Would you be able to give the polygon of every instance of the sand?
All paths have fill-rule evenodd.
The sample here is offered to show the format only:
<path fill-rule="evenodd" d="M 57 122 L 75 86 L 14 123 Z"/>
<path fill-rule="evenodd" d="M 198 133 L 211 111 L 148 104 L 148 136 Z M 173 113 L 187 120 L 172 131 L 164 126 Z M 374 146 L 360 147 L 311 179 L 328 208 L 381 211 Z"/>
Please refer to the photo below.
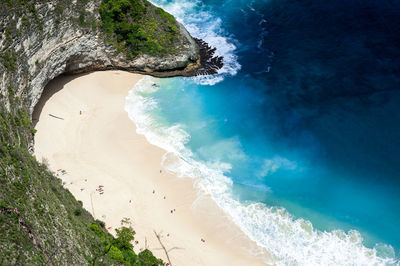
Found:
<path fill-rule="evenodd" d="M 144 136 L 137 134 L 135 126 L 124 109 L 127 93 L 141 77 L 141 75 L 118 71 L 107 71 L 75 76 L 62 76 L 52 81 L 47 87 L 33 115 L 37 131 L 35 138 L 35 155 L 38 160 L 46 162 L 49 166 L 63 181 L 64 185 L 83 205 L 97 219 L 103 220 L 111 233 L 115 233 L 114 229 L 120 227 L 122 218 L 129 218 L 136 233 L 135 251 L 140 251 L 147 247 L 157 256 L 168 262 L 167 258 L 154 232 L 160 234 L 162 243 L 169 250 L 169 255 L 172 265 L 264 265 L 268 258 L 265 252 L 240 231 L 209 197 L 199 194 L 193 187 L 193 180 L 186 178 L 179 178 L 162 169 L 160 162 L 165 151 L 148 143 Z"/>

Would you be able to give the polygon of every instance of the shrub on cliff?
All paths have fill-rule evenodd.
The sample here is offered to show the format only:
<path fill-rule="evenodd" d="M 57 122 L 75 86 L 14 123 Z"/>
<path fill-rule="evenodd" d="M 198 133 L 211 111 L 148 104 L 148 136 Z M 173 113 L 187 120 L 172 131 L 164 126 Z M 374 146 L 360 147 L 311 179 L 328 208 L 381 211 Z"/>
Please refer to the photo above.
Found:
<path fill-rule="evenodd" d="M 154 257 L 154 256 L 150 250 L 146 249 L 139 253 L 138 258 L 138 264 L 136 264 L 140 266 L 155 265 L 163 265 L 163 261 Z"/>
<path fill-rule="evenodd" d="M 121 264 L 128 265 L 148 266 L 157 265 L 163 265 L 163 261 L 161 259 L 157 259 L 152 253 L 152 252 L 147 249 L 141 252 L 137 255 L 133 250 L 133 246 L 131 243 L 134 239 L 135 232 L 131 226 L 123 226 L 115 231 L 117 232 L 117 238 L 114 238 L 110 235 L 96 223 L 92 223 L 89 227 L 91 231 L 92 231 L 102 240 L 102 244 L 98 245 L 98 252 L 92 262 L 94 264 L 103 261 L 108 258 Z"/>
<path fill-rule="evenodd" d="M 140 53 L 147 53 L 153 55 L 173 54 L 179 48 L 174 45 L 178 31 L 178 25 L 174 17 L 160 8 L 155 7 L 145 0 L 103 0 L 100 6 L 99 10 L 101 18 L 101 28 L 108 36 L 110 41 L 119 52 L 125 51 L 128 56 L 135 56 Z"/>

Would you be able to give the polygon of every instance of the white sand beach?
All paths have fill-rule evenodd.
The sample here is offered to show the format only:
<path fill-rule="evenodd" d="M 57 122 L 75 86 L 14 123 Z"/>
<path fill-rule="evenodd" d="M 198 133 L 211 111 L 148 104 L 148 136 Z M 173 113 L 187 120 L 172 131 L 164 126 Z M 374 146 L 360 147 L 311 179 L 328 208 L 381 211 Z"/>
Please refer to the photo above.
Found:
<path fill-rule="evenodd" d="M 96 219 L 104 220 L 111 233 L 120 226 L 121 219 L 125 217 L 130 218 L 136 233 L 135 251 L 147 247 L 158 257 L 168 261 L 154 233 L 160 233 L 161 240 L 169 252 L 170 259 L 173 265 L 265 265 L 267 255 L 253 242 L 239 230 L 208 196 L 198 197 L 191 179 L 179 178 L 164 171 L 160 166 L 161 158 L 165 151 L 148 143 L 144 136 L 137 134 L 135 126 L 124 109 L 127 93 L 141 77 L 141 75 L 118 71 L 106 71 L 74 76 L 63 76 L 52 81 L 45 92 L 43 98 L 34 114 L 33 119 L 39 119 L 36 125 L 37 132 L 35 138 L 35 156 L 39 161 L 46 160 L 50 169 L 57 173 L 71 192 Z"/>

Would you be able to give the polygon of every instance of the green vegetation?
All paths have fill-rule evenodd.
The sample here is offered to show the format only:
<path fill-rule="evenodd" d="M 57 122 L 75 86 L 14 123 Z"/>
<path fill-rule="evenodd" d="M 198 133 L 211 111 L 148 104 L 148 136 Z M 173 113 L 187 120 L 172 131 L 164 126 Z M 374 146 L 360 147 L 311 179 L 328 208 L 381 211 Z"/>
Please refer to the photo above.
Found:
<path fill-rule="evenodd" d="M 178 25 L 174 17 L 160 8 L 155 7 L 145 0 L 102 0 L 99 10 L 101 18 L 101 29 L 107 34 L 109 43 L 112 43 L 118 52 L 125 51 L 127 55 L 131 57 L 143 53 L 163 55 L 164 54 L 170 54 L 176 52 L 175 42 L 178 31 Z"/>
<path fill-rule="evenodd" d="M 74 213 L 76 216 L 80 216 L 82 214 L 82 210 L 80 209 L 76 209 L 75 208 Z"/>
<path fill-rule="evenodd" d="M 0 57 L 0 62 L 2 62 L 5 68 L 10 71 L 15 71 L 17 56 L 14 50 L 10 52 L 11 51 L 6 50 L 5 52 L 4 50 L 2 57 Z"/>
<path fill-rule="evenodd" d="M 148 250 L 141 251 L 138 255 L 133 251 L 133 246 L 131 243 L 134 239 L 135 232 L 130 225 L 121 227 L 120 229 L 116 229 L 117 234 L 117 238 L 110 237 L 110 235 L 105 233 L 103 228 L 101 228 L 102 224 L 92 223 L 89 227 L 101 240 L 101 241 L 98 247 L 98 253 L 92 263 L 96 263 L 104 257 L 107 256 L 120 264 L 129 265 L 145 266 L 146 265 L 163 265 L 163 261 L 157 258 Z"/>
<path fill-rule="evenodd" d="M 39 18 L 38 12 L 34 3 L 38 1 L 20 0 L 15 1 L 7 0 L 6 0 L 6 4 L 11 10 L 19 15 L 21 18 L 23 14 L 24 15 L 26 19 L 26 15 L 27 15 L 33 19 L 34 25 L 38 26 L 40 30 L 43 30 L 43 23 Z"/>
<path fill-rule="evenodd" d="M 136 254 L 131 243 L 134 239 L 135 232 L 131 227 L 128 220 L 123 220 L 125 226 L 116 230 L 117 234 L 115 238 L 104 229 L 104 222 L 96 220 L 82 207 L 82 202 L 76 200 L 69 191 L 64 188 L 61 181 L 50 172 L 45 165 L 38 162 L 28 151 L 28 147 L 35 131 L 28 113 L 21 108 L 13 108 L 21 104 L 20 100 L 16 98 L 13 86 L 8 86 L 8 93 L 11 110 L 6 110 L 4 106 L 0 106 L 0 253 L 0 265 L 29 265 L 60 264 L 81 265 L 85 264 L 100 265 L 114 265 L 118 264 L 131 265 L 163 265 L 162 261 L 154 257 L 150 251 L 146 250 Z"/>

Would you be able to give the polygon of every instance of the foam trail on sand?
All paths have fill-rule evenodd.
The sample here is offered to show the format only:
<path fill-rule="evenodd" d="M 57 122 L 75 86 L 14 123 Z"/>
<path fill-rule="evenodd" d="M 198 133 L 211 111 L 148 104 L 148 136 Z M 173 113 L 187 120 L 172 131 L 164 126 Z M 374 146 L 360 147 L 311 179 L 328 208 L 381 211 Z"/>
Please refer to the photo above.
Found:
<path fill-rule="evenodd" d="M 157 0 L 152 1 L 152 3 L 163 8 L 164 9 L 175 16 L 179 22 L 183 24 L 192 36 L 204 40 L 211 46 L 217 48 L 214 56 L 222 56 L 224 65 L 221 69 L 218 70 L 218 74 L 210 76 L 208 75 L 202 76 L 198 76 L 194 78 L 190 78 L 199 84 L 206 85 L 213 85 L 223 80 L 226 75 L 235 75 L 239 71 L 241 67 L 237 60 L 237 56 L 235 54 L 236 47 L 233 43 L 233 40 L 223 31 L 221 19 L 214 16 L 202 6 L 199 1 L 181 1 L 175 0 L 173 1 Z"/>
<path fill-rule="evenodd" d="M 231 192 L 233 181 L 223 174 L 229 167 L 226 163 L 202 162 L 194 160 L 192 151 L 184 145 L 190 140 L 190 135 L 178 124 L 170 126 L 163 124 L 161 119 L 157 119 L 153 112 L 157 109 L 157 102 L 150 94 L 159 88 L 154 85 L 155 79 L 150 77 L 144 77 L 127 96 L 125 108 L 131 120 L 135 122 L 138 134 L 143 134 L 149 142 L 164 149 L 166 153 L 163 157 L 162 164 L 164 168 L 180 177 L 196 178 L 196 187 L 201 191 L 210 195 L 223 210 L 230 215 L 233 221 L 253 240 L 260 246 L 265 247 L 271 254 L 276 264 L 283 265 L 398 265 L 392 247 L 384 245 L 376 246 L 373 250 L 362 245 L 362 238 L 357 231 L 344 232 L 340 230 L 336 230 L 329 232 L 324 232 L 314 229 L 312 224 L 308 221 L 303 219 L 296 219 L 283 208 L 269 207 L 261 203 L 247 202 L 243 203 L 233 199 Z M 384 257 L 379 257 L 378 253 Z"/>

